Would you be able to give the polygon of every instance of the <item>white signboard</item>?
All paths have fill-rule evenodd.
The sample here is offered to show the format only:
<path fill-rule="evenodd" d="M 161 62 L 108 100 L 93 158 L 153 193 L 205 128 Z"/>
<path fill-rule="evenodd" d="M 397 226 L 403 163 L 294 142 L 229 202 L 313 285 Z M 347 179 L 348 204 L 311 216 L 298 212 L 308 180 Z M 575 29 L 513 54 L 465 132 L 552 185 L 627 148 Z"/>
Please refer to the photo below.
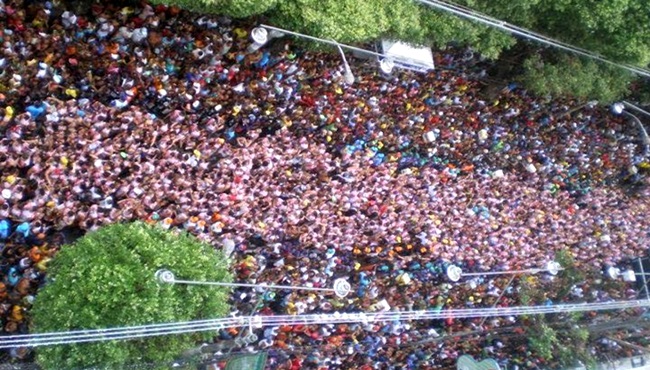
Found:
<path fill-rule="evenodd" d="M 433 55 L 431 49 L 427 47 L 419 47 L 398 41 L 382 40 L 381 44 L 382 50 L 381 52 L 392 61 L 395 67 L 412 70 L 424 72 L 435 69 Z"/>

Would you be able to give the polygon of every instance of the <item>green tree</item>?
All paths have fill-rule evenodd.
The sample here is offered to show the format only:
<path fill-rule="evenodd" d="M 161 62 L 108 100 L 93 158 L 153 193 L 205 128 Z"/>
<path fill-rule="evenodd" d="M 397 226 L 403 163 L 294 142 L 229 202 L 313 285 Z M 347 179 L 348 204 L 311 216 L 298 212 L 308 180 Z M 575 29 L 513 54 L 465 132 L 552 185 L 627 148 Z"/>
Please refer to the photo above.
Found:
<path fill-rule="evenodd" d="M 232 281 L 225 255 L 186 233 L 169 232 L 157 227 L 138 222 L 127 224 L 113 224 L 79 238 L 73 245 L 64 246 L 54 259 L 48 272 L 48 282 L 38 295 L 32 309 L 34 333 L 91 329 L 216 318 L 224 316 L 228 311 L 228 289 L 166 284 L 159 284 L 153 276 L 159 268 L 166 268 L 185 279 L 209 281 Z M 128 341 L 115 341 L 43 347 L 37 351 L 37 362 L 46 369 L 101 368 L 121 368 L 127 363 L 138 362 L 159 363 L 171 360 L 200 340 L 208 339 L 207 334 L 185 334 Z"/>
<path fill-rule="evenodd" d="M 423 45 L 444 46 L 452 41 L 471 45 L 479 52 L 490 58 L 495 58 L 504 49 L 514 44 L 514 40 L 511 36 L 476 23 L 466 21 L 449 14 L 432 9 L 413 0 L 377 0 L 373 1 L 355 0 L 226 0 L 153 0 L 153 2 L 177 6 L 197 12 L 221 14 L 237 17 L 246 17 L 254 15 L 264 15 L 268 17 L 271 24 L 323 38 L 332 39 L 344 43 L 357 43 L 374 41 L 384 37 L 392 38 Z"/>
<path fill-rule="evenodd" d="M 385 37 L 402 40 L 416 44 L 441 47 L 453 42 L 470 45 L 487 57 L 495 59 L 504 48 L 514 45 L 514 40 L 511 36 L 476 23 L 468 22 L 452 15 L 435 10 L 411 0 L 377 0 L 371 2 L 360 0 L 280 0 L 277 8 L 269 12 L 272 23 L 301 32 L 346 43 L 374 41 Z"/>

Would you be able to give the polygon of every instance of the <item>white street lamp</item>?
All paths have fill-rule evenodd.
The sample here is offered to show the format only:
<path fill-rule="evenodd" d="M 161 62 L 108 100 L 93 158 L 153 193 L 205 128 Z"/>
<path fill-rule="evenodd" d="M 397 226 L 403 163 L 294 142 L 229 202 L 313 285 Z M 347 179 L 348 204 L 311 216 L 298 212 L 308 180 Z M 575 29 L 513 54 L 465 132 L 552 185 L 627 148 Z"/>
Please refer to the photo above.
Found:
<path fill-rule="evenodd" d="M 255 27 L 251 32 L 251 37 L 254 43 L 249 46 L 248 49 L 249 52 L 254 52 L 256 51 L 268 42 L 269 38 L 268 32 L 265 28 L 261 27 Z"/>
<path fill-rule="evenodd" d="M 446 270 L 446 274 L 450 281 L 455 282 L 459 281 L 461 277 L 476 276 L 510 275 L 517 274 L 534 274 L 542 272 L 547 272 L 554 276 L 558 274 L 563 269 L 560 264 L 554 261 L 551 261 L 546 264 L 544 268 L 535 268 L 523 270 L 515 270 L 495 271 L 471 273 L 464 273 L 460 267 L 453 265 L 449 265 Z"/>
<path fill-rule="evenodd" d="M 223 286 L 230 287 L 245 287 L 271 289 L 292 290 L 319 291 L 332 292 L 338 297 L 343 298 L 347 296 L 352 290 L 350 283 L 344 278 L 339 278 L 334 281 L 332 288 L 320 288 L 304 286 L 269 285 L 263 283 L 259 284 L 237 283 L 218 282 L 196 281 L 177 279 L 171 270 L 161 269 L 156 271 L 154 277 L 159 284 L 174 284 L 197 285 Z"/>
<path fill-rule="evenodd" d="M 458 282 L 462 277 L 469 276 L 478 276 L 501 275 L 511 275 L 510 280 L 502 290 L 501 293 L 492 306 L 492 309 L 496 307 L 500 300 L 512 283 L 517 274 L 534 274 L 542 272 L 547 272 L 554 276 L 558 274 L 560 270 L 563 270 L 562 266 L 558 263 L 554 261 L 548 261 L 544 268 L 536 268 L 523 270 L 503 271 L 495 271 L 479 273 L 464 273 L 460 267 L 453 265 L 447 266 L 446 273 L 449 280 L 453 282 Z M 487 318 L 486 316 L 478 326 L 482 327 Z"/>
<path fill-rule="evenodd" d="M 606 271 L 607 276 L 611 279 L 614 280 L 618 280 L 616 279 L 621 278 L 626 282 L 635 282 L 636 280 L 636 273 L 632 270 L 628 270 L 621 272 L 620 268 L 613 267 L 609 267 Z"/>
<path fill-rule="evenodd" d="M 637 272 L 633 269 L 629 268 L 625 271 L 622 272 L 621 269 L 613 266 L 608 267 L 604 272 L 610 279 L 615 280 L 621 279 L 626 282 L 634 282 L 637 280 L 637 276 L 641 276 L 643 286 L 647 299 L 650 300 L 650 290 L 648 287 L 648 281 L 647 276 L 650 276 L 650 273 L 647 273 L 644 268 L 643 262 L 641 258 L 637 258 L 636 261 L 639 267 L 639 272 Z"/>
<path fill-rule="evenodd" d="M 613 113 L 617 115 L 623 114 L 625 107 L 622 103 L 618 102 L 616 103 L 614 103 L 611 107 Z"/>
<path fill-rule="evenodd" d="M 550 274 L 554 276 L 555 276 L 560 272 L 558 271 L 563 270 L 562 266 L 557 262 L 553 261 L 549 261 L 546 265 L 546 271 Z"/>
<path fill-rule="evenodd" d="M 606 270 L 606 274 L 610 279 L 614 280 L 618 278 L 619 277 L 621 273 L 620 269 L 612 266 L 611 266 Z"/>
<path fill-rule="evenodd" d="M 276 30 L 271 30 L 270 32 L 264 27 L 255 27 L 251 32 L 251 39 L 255 42 L 248 47 L 248 52 L 254 52 L 256 51 L 267 43 L 272 39 L 282 37 L 284 36 L 284 33 Z"/>
<path fill-rule="evenodd" d="M 451 265 L 447 267 L 446 272 L 447 276 L 452 282 L 456 282 L 459 281 L 463 274 L 462 270 L 459 266 Z"/>
<path fill-rule="evenodd" d="M 253 42 L 248 48 L 248 52 L 251 53 L 257 51 L 271 39 L 279 37 L 283 37 L 285 33 L 277 29 L 271 28 L 269 26 L 270 32 L 266 26 L 254 28 L 251 32 L 251 37 Z M 337 47 L 343 60 L 344 66 L 344 82 L 349 85 L 354 84 L 355 78 L 348 63 L 340 44 L 333 40 L 330 42 Z M 391 62 L 387 62 L 386 66 L 382 65 L 382 70 L 385 68 L 389 70 L 392 70 Z M 295 35 L 301 35 L 296 33 L 291 33 Z"/>

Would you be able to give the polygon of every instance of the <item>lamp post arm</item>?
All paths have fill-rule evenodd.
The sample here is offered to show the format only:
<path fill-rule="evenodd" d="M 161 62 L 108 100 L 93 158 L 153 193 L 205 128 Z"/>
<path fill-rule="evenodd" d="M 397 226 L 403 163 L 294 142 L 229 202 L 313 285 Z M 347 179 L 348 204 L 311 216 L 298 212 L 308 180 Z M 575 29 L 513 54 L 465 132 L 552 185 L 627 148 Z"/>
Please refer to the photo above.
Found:
<path fill-rule="evenodd" d="M 647 132 L 645 128 L 639 118 L 633 114 L 629 113 L 630 112 L 623 111 L 623 113 L 629 116 L 634 120 L 638 127 L 642 137 L 642 141 L 643 143 L 646 147 L 650 146 L 650 137 Z"/>
<path fill-rule="evenodd" d="M 344 52 L 340 45 L 337 42 L 336 45 L 339 51 L 343 61 L 344 65 L 346 69 L 347 70 L 351 69 L 350 68 L 348 63 Z"/>
<path fill-rule="evenodd" d="M 342 48 L 340 44 L 333 40 L 331 40 L 336 46 L 338 49 L 342 58 L 344 66 L 344 79 L 347 84 L 353 84 L 355 79 L 350 67 L 348 63 Z"/>
<path fill-rule="evenodd" d="M 648 115 L 646 116 L 650 117 L 650 112 L 647 111 L 642 109 L 635 105 L 626 101 L 622 101 L 622 102 L 625 106 L 643 114 Z"/>

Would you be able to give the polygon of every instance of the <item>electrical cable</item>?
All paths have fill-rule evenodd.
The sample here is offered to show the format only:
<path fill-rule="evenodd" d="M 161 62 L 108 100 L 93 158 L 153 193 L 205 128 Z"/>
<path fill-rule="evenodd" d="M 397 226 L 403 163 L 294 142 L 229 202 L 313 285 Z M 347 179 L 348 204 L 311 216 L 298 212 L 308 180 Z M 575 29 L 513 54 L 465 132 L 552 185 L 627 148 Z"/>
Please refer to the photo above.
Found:
<path fill-rule="evenodd" d="M 554 313 L 595 311 L 644 307 L 650 307 L 650 301 L 645 300 L 571 304 L 549 306 L 533 306 L 498 308 L 463 309 L 377 312 L 368 313 L 362 312 L 348 313 L 294 315 L 262 316 L 254 316 L 195 321 L 175 323 L 146 325 L 106 329 L 79 330 L 71 332 L 41 333 L 37 334 L 8 336 L 0 338 L 0 348 L 10 348 L 22 346 L 31 347 L 60 344 L 70 344 L 114 340 L 138 339 L 146 337 L 225 329 L 246 326 L 260 327 L 286 325 L 313 325 L 355 323 L 363 323 L 410 320 L 427 320 L 456 319 L 501 316 L 513 316 Z"/>

